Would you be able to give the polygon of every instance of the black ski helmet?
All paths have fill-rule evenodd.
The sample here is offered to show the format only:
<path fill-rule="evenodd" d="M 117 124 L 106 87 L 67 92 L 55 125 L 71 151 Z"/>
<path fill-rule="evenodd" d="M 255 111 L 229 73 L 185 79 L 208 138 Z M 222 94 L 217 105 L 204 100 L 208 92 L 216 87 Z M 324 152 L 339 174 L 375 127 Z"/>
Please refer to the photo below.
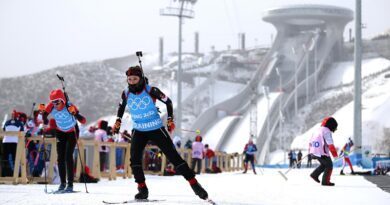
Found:
<path fill-rule="evenodd" d="M 330 131 L 335 132 L 337 130 L 338 124 L 336 120 L 332 117 L 326 117 L 322 122 L 321 126 L 329 128 Z"/>
<path fill-rule="evenodd" d="M 140 92 L 144 89 L 145 85 L 145 80 L 147 85 L 148 81 L 146 77 L 144 77 L 142 69 L 140 66 L 136 65 L 137 66 L 133 66 L 129 67 L 127 71 L 126 72 L 126 76 L 138 76 L 140 79 L 138 83 L 134 85 L 132 85 L 128 83 L 129 91 L 134 94 Z"/>

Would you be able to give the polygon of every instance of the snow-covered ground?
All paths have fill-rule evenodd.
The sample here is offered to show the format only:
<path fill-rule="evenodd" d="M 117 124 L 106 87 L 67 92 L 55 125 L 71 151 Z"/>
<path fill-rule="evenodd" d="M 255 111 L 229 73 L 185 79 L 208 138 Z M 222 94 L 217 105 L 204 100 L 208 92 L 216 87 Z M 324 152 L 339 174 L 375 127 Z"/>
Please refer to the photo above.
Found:
<path fill-rule="evenodd" d="M 254 175 L 250 172 L 243 174 L 239 172 L 216 174 L 204 174 L 197 176 L 198 180 L 208 192 L 211 199 L 215 201 L 218 205 L 261 205 L 265 204 L 270 205 L 285 205 L 289 204 L 300 205 L 318 205 L 357 204 L 386 205 L 390 204 L 390 194 L 382 190 L 361 176 L 333 176 L 332 181 L 336 183 L 336 187 L 325 187 L 318 184 L 308 177 L 309 173 L 312 169 L 291 170 L 286 176 L 290 179 L 286 181 L 278 174 L 276 169 L 263 169 L 258 171 L 258 175 Z M 85 193 L 84 183 L 75 183 L 75 190 L 82 191 L 78 193 L 56 195 L 44 193 L 44 185 L 0 185 L 0 204 L 26 204 L 30 205 L 41 204 L 103 204 L 101 200 L 114 201 L 120 201 L 132 199 L 136 191 L 136 186 L 133 179 L 123 179 L 119 178 L 114 181 L 103 180 L 96 184 L 87 184 L 89 193 Z M 209 204 L 195 196 L 187 182 L 180 176 L 153 176 L 147 175 L 147 182 L 149 189 L 149 199 L 165 200 L 160 202 L 140 203 L 136 204 L 163 204 L 167 205 L 184 204 Z M 55 189 L 59 185 L 48 185 L 49 190 Z M 335 173 L 339 173 L 336 168 Z"/>

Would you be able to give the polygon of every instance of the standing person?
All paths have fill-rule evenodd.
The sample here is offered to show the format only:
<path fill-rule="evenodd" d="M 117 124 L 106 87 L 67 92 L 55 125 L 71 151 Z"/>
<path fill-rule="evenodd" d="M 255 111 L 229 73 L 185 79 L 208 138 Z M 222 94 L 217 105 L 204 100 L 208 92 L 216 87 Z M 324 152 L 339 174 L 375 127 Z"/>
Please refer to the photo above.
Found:
<path fill-rule="evenodd" d="M 301 150 L 299 150 L 297 156 L 297 161 L 298 159 L 297 164 L 297 168 L 301 168 L 302 153 Z"/>
<path fill-rule="evenodd" d="M 202 160 L 204 156 L 204 147 L 202 142 L 202 138 L 199 134 L 195 139 L 195 142 L 192 143 L 192 163 L 191 168 L 194 172 L 196 165 L 197 167 L 196 175 L 201 173 L 202 164 Z"/>
<path fill-rule="evenodd" d="M 181 147 L 181 137 L 177 135 L 175 135 L 173 139 L 173 142 L 176 148 L 176 149 L 180 149 Z"/>
<path fill-rule="evenodd" d="M 330 151 L 333 157 L 338 157 L 337 152 L 333 142 L 332 133 L 334 133 L 337 129 L 338 124 L 336 120 L 332 117 L 326 117 L 322 122 L 321 126 L 312 136 L 309 143 L 309 154 L 311 154 L 313 159 L 317 159 L 321 164 L 309 175 L 313 180 L 319 183 L 321 182 L 318 178 L 321 173 L 323 173 L 322 181 L 321 184 L 325 186 L 334 186 L 335 184 L 330 181 L 331 176 L 333 168 L 333 163 L 329 153 Z"/>
<path fill-rule="evenodd" d="M 98 129 L 96 130 L 94 134 L 95 136 L 95 141 L 100 142 L 107 142 L 108 140 L 107 130 L 108 122 L 104 120 L 100 120 L 98 123 Z M 103 172 L 106 170 L 107 170 L 108 166 L 107 164 L 109 152 L 109 147 L 103 145 L 99 147 L 100 171 Z"/>
<path fill-rule="evenodd" d="M 292 150 L 292 163 L 293 165 L 291 166 L 296 167 L 297 163 L 297 155 L 295 151 L 296 150 Z"/>
<path fill-rule="evenodd" d="M 2 176 L 4 177 L 9 176 L 13 176 L 14 167 L 16 154 L 16 150 L 18 141 L 18 136 L 10 136 L 6 135 L 8 136 L 4 136 L 2 143 L 3 153 L 4 154 Z M 14 110 L 11 115 L 11 119 L 9 120 L 4 124 L 3 131 L 24 131 L 24 127 L 23 122 L 18 119 L 18 113 Z"/>
<path fill-rule="evenodd" d="M 245 169 L 243 173 L 246 173 L 248 168 L 248 162 L 250 162 L 253 170 L 254 174 L 257 174 L 255 169 L 254 160 L 254 154 L 255 154 L 257 150 L 257 146 L 254 144 L 252 139 L 249 139 L 248 143 L 245 145 L 244 150 L 245 158 L 244 163 L 244 167 Z"/>
<path fill-rule="evenodd" d="M 57 146 L 58 164 L 60 179 L 61 183 L 58 189 L 60 191 L 72 192 L 73 188 L 74 172 L 73 173 L 74 164 L 73 157 L 72 157 L 77 141 L 79 130 L 77 123 L 78 120 L 81 124 L 86 124 L 86 119 L 79 112 L 76 106 L 66 100 L 64 92 L 60 89 L 55 89 L 57 90 L 52 90 L 49 97 L 50 101 L 45 108 L 41 111 L 43 114 L 43 120 L 45 127 L 49 123 L 48 116 L 50 113 L 55 121 L 57 126 L 55 135 L 57 139 Z M 66 182 L 66 175 L 67 177 L 67 185 Z"/>
<path fill-rule="evenodd" d="M 175 127 L 173 119 L 173 110 L 172 101 L 156 87 L 149 86 L 147 79 L 144 75 L 140 66 L 133 66 L 128 69 L 126 73 L 128 86 L 121 94 L 122 101 L 119 105 L 117 115 L 117 119 L 113 128 L 115 133 L 119 132 L 122 117 L 127 106 L 132 118 L 133 124 L 131 147 L 131 166 L 135 181 L 138 185 L 138 192 L 135 196 L 135 199 L 148 199 L 149 192 L 145 182 L 145 178 L 142 166 L 142 157 L 145 146 L 149 140 L 153 141 L 162 151 L 189 183 L 194 192 L 202 199 L 208 199 L 208 194 L 197 181 L 193 172 L 185 161 L 180 156 L 176 150 L 171 139 L 162 122 L 155 104 L 156 98 L 167 106 L 167 130 L 172 133 Z"/>
<path fill-rule="evenodd" d="M 215 156 L 215 153 L 211 148 L 210 149 L 208 144 L 205 144 L 205 163 L 206 169 L 209 168 L 210 168 L 210 164 L 212 164 L 214 156 Z"/>
<path fill-rule="evenodd" d="M 354 144 L 352 140 L 349 138 L 347 143 L 345 144 L 340 153 L 340 156 L 343 156 L 343 164 L 342 168 L 340 172 L 340 175 L 345 175 L 343 171 L 345 167 L 345 166 L 347 162 L 349 166 L 351 171 L 351 174 L 355 174 L 353 168 L 352 164 L 349 157 L 349 154 Z"/>
<path fill-rule="evenodd" d="M 292 157 L 293 154 L 291 149 L 288 154 L 289 163 L 289 167 L 292 168 L 293 166 L 293 155 Z"/>
<path fill-rule="evenodd" d="M 307 168 L 311 168 L 312 166 L 312 156 L 313 155 L 309 154 L 307 156 Z"/>

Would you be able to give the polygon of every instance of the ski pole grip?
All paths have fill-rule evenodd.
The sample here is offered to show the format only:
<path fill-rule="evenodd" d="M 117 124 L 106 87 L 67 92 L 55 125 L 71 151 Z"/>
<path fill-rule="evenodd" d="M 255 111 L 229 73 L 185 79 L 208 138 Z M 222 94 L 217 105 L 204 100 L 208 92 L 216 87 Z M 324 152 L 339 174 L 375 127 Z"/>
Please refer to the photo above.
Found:
<path fill-rule="evenodd" d="M 64 78 L 58 74 L 56 74 L 58 78 L 60 81 L 64 81 Z"/>

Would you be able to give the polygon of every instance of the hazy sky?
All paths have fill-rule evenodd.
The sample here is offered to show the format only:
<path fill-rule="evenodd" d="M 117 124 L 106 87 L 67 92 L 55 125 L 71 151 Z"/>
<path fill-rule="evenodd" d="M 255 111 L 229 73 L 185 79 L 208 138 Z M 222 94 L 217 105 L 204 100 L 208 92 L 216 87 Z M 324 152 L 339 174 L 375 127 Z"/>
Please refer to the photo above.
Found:
<path fill-rule="evenodd" d="M 176 51 L 178 46 L 178 17 L 160 17 L 160 9 L 170 5 L 171 0 L 0 0 L 0 78 L 28 74 L 62 65 L 125 56 L 133 53 L 138 50 L 146 52 L 158 52 L 158 38 L 164 36 L 165 52 Z M 270 44 L 271 34 L 275 34 L 275 30 L 271 24 L 262 21 L 262 12 L 267 9 L 278 6 L 296 4 L 320 4 L 340 6 L 355 10 L 355 0 L 215 0 L 199 0 L 194 6 L 195 15 L 194 19 L 185 20 L 183 28 L 183 51 L 194 51 L 194 32 L 198 31 L 200 35 L 200 52 L 208 52 L 213 44 L 217 50 L 225 49 L 229 44 L 233 49 L 238 47 L 238 33 L 246 32 L 247 46 Z M 362 0 L 363 8 L 363 23 L 367 25 L 363 32 L 363 38 L 367 38 L 390 28 L 389 0 Z M 347 29 L 355 27 L 353 22 L 347 25 Z"/>

